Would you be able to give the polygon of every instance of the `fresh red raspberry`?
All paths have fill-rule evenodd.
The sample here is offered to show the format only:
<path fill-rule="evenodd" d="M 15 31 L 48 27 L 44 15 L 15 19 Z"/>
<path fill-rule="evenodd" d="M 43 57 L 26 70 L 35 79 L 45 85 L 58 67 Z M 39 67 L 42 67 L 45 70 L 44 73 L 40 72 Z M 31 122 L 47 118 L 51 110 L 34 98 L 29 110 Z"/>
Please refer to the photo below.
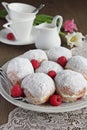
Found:
<path fill-rule="evenodd" d="M 56 72 L 53 70 L 52 70 L 48 72 L 48 75 L 52 78 L 54 79 L 56 75 Z"/>
<path fill-rule="evenodd" d="M 51 96 L 50 99 L 50 104 L 54 106 L 58 106 L 62 103 L 62 99 L 60 95 L 55 94 Z"/>
<path fill-rule="evenodd" d="M 83 98 L 81 97 L 79 98 L 77 98 L 77 100 L 81 100 Z"/>
<path fill-rule="evenodd" d="M 10 40 L 15 40 L 15 38 L 13 34 L 14 33 L 8 33 L 7 35 L 7 39 Z"/>
<path fill-rule="evenodd" d="M 16 84 L 11 88 L 10 93 L 11 91 L 11 96 L 14 97 L 20 97 L 24 95 L 23 93 L 23 89 L 21 88 L 19 84 Z"/>
<path fill-rule="evenodd" d="M 62 67 L 66 67 L 65 66 L 67 62 L 67 60 L 65 56 L 62 56 L 57 59 L 57 63 L 59 63 Z"/>
<path fill-rule="evenodd" d="M 34 59 L 32 59 L 31 62 L 32 64 L 34 69 L 37 69 L 40 65 L 39 61 L 38 61 Z"/>

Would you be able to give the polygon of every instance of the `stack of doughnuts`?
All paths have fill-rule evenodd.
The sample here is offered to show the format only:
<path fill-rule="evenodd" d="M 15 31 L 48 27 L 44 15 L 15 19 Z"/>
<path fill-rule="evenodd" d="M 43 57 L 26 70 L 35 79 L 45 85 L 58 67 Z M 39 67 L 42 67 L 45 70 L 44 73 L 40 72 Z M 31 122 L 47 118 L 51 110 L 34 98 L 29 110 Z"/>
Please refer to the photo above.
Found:
<path fill-rule="evenodd" d="M 41 104 L 46 102 L 49 100 L 50 96 L 54 94 L 55 93 L 59 94 L 62 98 L 63 102 L 73 102 L 77 100 L 86 96 L 87 92 L 87 59 L 81 56 L 72 56 L 72 51 L 64 47 L 55 47 L 57 48 L 53 48 L 46 51 L 40 49 L 36 49 L 30 50 L 26 52 L 21 56 L 13 59 L 8 63 L 7 70 L 7 75 L 10 80 L 13 84 L 18 83 L 20 83 L 21 88 L 23 88 L 24 92 L 25 95 L 28 100 L 29 103 L 36 104 Z M 38 65 L 36 69 L 32 64 L 32 60 L 38 61 L 39 63 L 39 67 Z M 63 67 L 58 60 L 59 58 L 62 63 L 66 59 L 67 62 L 65 63 Z M 54 73 L 55 71 L 55 75 L 53 78 L 52 76 Z M 51 75 L 48 73 L 51 72 Z M 36 64 L 36 62 L 33 63 Z M 62 61 L 61 59 L 62 56 Z"/>

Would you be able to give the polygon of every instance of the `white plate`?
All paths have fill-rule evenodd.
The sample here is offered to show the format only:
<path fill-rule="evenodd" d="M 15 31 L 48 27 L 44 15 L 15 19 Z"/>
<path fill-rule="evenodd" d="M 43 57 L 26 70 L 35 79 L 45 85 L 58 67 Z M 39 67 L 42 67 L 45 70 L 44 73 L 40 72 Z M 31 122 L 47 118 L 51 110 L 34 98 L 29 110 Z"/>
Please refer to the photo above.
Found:
<path fill-rule="evenodd" d="M 3 43 L 11 45 L 27 45 L 35 43 L 34 42 L 34 37 L 32 36 L 26 41 L 20 41 L 16 40 L 12 41 L 7 39 L 6 37 L 7 35 L 10 31 L 7 29 L 2 29 L 0 32 L 0 41 Z"/>
<path fill-rule="evenodd" d="M 83 99 L 77 101 L 73 103 L 63 103 L 59 106 L 57 106 L 55 107 L 48 104 L 38 105 L 34 105 L 26 103 L 21 101 L 15 100 L 9 95 L 6 88 L 6 83 L 5 85 L 1 86 L 3 85 L 0 85 L 0 92 L 3 97 L 8 101 L 13 104 L 19 107 L 29 110 L 41 112 L 53 113 L 64 112 L 72 111 L 86 107 L 87 107 L 87 97 Z M 8 63 L 7 63 L 3 66 L 4 70 L 6 70 Z"/>

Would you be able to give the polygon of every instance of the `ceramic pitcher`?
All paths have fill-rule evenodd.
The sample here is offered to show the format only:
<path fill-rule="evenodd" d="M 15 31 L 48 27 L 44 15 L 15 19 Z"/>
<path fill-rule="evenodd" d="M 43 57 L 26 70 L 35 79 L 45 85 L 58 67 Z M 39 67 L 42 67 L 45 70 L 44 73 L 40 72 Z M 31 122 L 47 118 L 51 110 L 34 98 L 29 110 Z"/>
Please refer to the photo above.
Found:
<path fill-rule="evenodd" d="M 61 26 L 62 26 L 63 20 L 62 16 L 58 15 L 56 15 L 53 19 L 51 24 L 50 24 L 46 22 L 36 26 L 35 27 L 37 30 L 37 35 L 35 39 L 35 44 L 36 48 L 41 49 L 47 50 L 48 49 L 55 47 L 59 47 L 61 44 L 61 40 L 59 34 Z M 59 20 L 59 23 L 57 27 L 57 24 L 57 20 Z"/>

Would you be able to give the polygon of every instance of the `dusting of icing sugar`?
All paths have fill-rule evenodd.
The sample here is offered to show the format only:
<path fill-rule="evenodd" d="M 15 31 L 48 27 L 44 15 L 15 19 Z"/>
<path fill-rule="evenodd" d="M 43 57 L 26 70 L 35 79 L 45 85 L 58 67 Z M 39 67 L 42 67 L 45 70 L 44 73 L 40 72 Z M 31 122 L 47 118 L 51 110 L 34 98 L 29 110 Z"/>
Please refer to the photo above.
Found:
<path fill-rule="evenodd" d="M 65 68 L 74 70 L 75 71 L 82 73 L 84 73 L 86 76 L 87 78 L 87 59 L 82 56 L 76 55 L 78 56 L 74 56 L 70 59 L 68 61 L 65 67 Z"/>
<path fill-rule="evenodd" d="M 30 50 L 24 53 L 22 56 L 29 59 L 30 60 L 35 59 L 41 62 L 41 61 L 46 60 L 48 60 L 46 53 L 42 50 L 38 49 L 32 49 L 34 50 Z"/>
<path fill-rule="evenodd" d="M 48 72 L 52 70 L 56 72 L 57 73 L 61 71 L 62 70 L 64 69 L 57 63 L 52 61 L 46 61 L 48 60 L 44 61 L 41 63 L 40 67 L 36 69 L 36 72 L 42 72 L 47 74 Z"/>
<path fill-rule="evenodd" d="M 31 74 L 27 76 L 23 79 L 22 84 L 21 83 L 22 88 L 26 88 L 31 94 L 33 96 L 37 98 L 41 98 L 45 96 L 47 96 L 54 93 L 55 91 L 55 85 L 53 80 L 47 75 L 43 73 L 35 73 Z"/>
<path fill-rule="evenodd" d="M 53 61 L 57 61 L 57 60 L 60 56 L 64 56 L 68 59 L 72 57 L 72 55 L 71 50 L 68 49 L 64 47 L 55 47 L 57 48 L 53 48 L 47 51 L 46 53 L 48 57 L 48 59 Z"/>
<path fill-rule="evenodd" d="M 32 65 L 30 61 L 29 63 L 29 60 L 27 58 L 17 57 L 13 59 L 9 62 L 9 63 L 7 67 L 7 74 L 11 72 L 15 73 L 17 76 L 17 77 L 21 79 L 28 75 L 28 74 L 33 73 L 34 73 L 34 70 Z"/>
<path fill-rule="evenodd" d="M 56 86 L 63 87 L 69 87 L 71 91 L 75 94 L 77 94 L 77 92 L 78 92 L 84 88 L 87 88 L 87 82 L 83 76 L 83 75 L 77 72 L 70 70 L 64 70 L 60 72 L 56 75 L 55 80 Z"/>

